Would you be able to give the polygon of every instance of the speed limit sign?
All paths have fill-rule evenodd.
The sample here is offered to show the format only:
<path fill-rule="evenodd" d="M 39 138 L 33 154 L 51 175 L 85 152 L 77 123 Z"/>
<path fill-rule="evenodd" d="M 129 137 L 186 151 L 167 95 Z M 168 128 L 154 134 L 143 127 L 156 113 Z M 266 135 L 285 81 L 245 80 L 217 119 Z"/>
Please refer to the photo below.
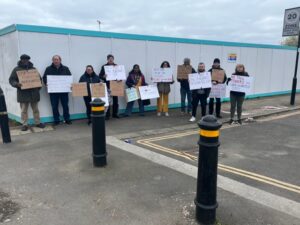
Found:
<path fill-rule="evenodd" d="M 285 11 L 283 28 L 283 32 L 282 36 L 294 36 L 299 34 L 299 30 L 300 12 L 300 7 L 296 8 L 286 9 Z"/>

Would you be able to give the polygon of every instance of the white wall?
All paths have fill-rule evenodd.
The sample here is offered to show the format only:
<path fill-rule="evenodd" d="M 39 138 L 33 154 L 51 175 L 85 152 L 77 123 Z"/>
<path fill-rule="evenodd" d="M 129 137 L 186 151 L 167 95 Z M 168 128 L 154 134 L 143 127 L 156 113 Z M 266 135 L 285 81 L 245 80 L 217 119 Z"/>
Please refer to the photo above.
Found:
<path fill-rule="evenodd" d="M 225 69 L 227 75 L 230 76 L 235 70 L 236 63 L 240 63 L 244 64 L 250 75 L 254 77 L 254 86 L 252 94 L 258 94 L 285 91 L 290 90 L 294 71 L 295 55 L 295 51 L 280 49 L 237 47 L 214 45 L 203 45 L 182 43 L 164 42 L 159 42 L 143 40 L 133 40 L 80 36 L 27 32 L 14 32 L 0 37 L 0 73 L 3 74 L 0 78 L 0 83 L 8 100 L 8 108 L 9 112 L 19 116 L 20 112 L 18 104 L 16 102 L 16 90 L 8 85 L 8 78 L 11 71 L 17 63 L 19 55 L 25 53 L 31 55 L 31 60 L 43 76 L 45 68 L 51 64 L 51 59 L 53 55 L 57 54 L 62 57 L 62 63 L 70 68 L 74 78 L 74 82 L 78 81 L 80 76 L 84 73 L 86 65 L 91 64 L 94 68 L 96 73 L 99 74 L 101 66 L 106 63 L 106 55 L 112 53 L 115 57 L 115 63 L 124 65 L 128 74 L 134 64 L 139 64 L 143 73 L 145 74 L 147 83 L 151 83 L 151 71 L 153 67 L 159 67 L 162 61 L 166 60 L 170 62 L 175 74 L 178 64 L 182 64 L 185 57 L 190 58 L 193 67 L 197 70 L 197 66 L 199 62 L 205 62 L 207 71 L 211 67 L 214 58 L 220 58 L 221 62 L 221 67 Z M 41 92 L 40 112 L 42 117 L 51 117 L 52 113 L 49 98 L 44 87 Z M 70 114 L 79 114 L 85 112 L 85 108 L 82 98 L 73 98 L 70 94 Z M 171 86 L 170 104 L 180 103 L 180 84 L 177 82 Z M 229 53 L 237 53 L 237 62 L 233 63 L 226 60 Z M 120 98 L 120 108 L 125 109 L 125 102 L 123 98 Z M 152 105 L 156 105 L 156 101 L 152 99 Z M 174 79 L 176 82 L 176 74 Z"/>

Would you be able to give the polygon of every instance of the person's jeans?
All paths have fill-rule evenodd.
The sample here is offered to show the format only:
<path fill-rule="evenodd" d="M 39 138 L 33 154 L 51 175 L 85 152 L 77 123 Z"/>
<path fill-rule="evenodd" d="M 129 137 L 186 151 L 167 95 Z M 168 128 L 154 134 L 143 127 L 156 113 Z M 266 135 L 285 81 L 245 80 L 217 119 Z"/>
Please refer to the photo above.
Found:
<path fill-rule="evenodd" d="M 181 99 L 181 112 L 185 112 L 186 105 L 185 101 L 187 96 L 188 103 L 187 110 L 187 112 L 191 112 L 192 110 L 192 105 L 191 103 L 192 99 L 191 95 L 191 91 L 187 89 L 181 87 L 180 89 Z"/>
<path fill-rule="evenodd" d="M 91 101 L 91 97 L 87 96 L 86 96 L 84 97 L 83 97 L 85 104 L 86 108 L 86 112 L 88 120 L 90 121 L 91 119 L 91 107 L 90 103 Z"/>
<path fill-rule="evenodd" d="M 118 96 L 112 96 L 113 103 L 112 106 L 112 115 L 114 116 L 118 116 L 118 111 L 119 107 L 118 100 Z M 109 104 L 108 109 L 106 113 L 106 117 L 109 118 L 110 118 L 111 114 L 111 104 L 110 106 Z"/>
<path fill-rule="evenodd" d="M 130 101 L 132 102 L 128 102 L 126 107 L 125 114 L 125 115 L 129 116 L 131 115 L 134 104 L 135 101 Z M 139 99 L 138 101 L 139 107 L 139 111 L 140 115 L 144 115 L 144 106 L 142 100 Z"/>
<path fill-rule="evenodd" d="M 60 120 L 60 116 L 58 108 L 59 102 L 60 99 L 61 103 L 63 110 L 63 116 L 65 121 L 69 121 L 70 119 L 69 109 L 68 104 L 69 99 L 68 98 L 68 93 L 50 93 L 50 99 L 53 113 L 54 121 L 55 122 L 59 122 Z"/>
<path fill-rule="evenodd" d="M 212 115 L 214 111 L 214 99 L 216 99 L 216 116 L 220 116 L 221 108 L 221 98 L 210 98 L 209 101 L 209 114 L 211 114 Z"/>
<path fill-rule="evenodd" d="M 199 103 L 200 100 L 201 106 L 201 113 L 202 117 L 206 115 L 207 100 L 208 96 L 205 94 L 194 94 L 192 97 L 192 116 L 195 117 L 196 117 L 197 108 Z"/>
<path fill-rule="evenodd" d="M 24 103 L 20 103 L 21 111 L 21 121 L 22 125 L 28 125 L 28 108 L 30 104 L 32 109 L 34 120 L 36 125 L 40 124 L 40 118 L 38 106 L 38 102 L 22 102 Z"/>
<path fill-rule="evenodd" d="M 230 94 L 230 98 L 231 106 L 230 111 L 231 115 L 231 119 L 233 120 L 235 112 L 236 106 L 237 108 L 237 117 L 239 121 L 241 119 L 242 111 L 242 107 L 245 97 L 246 96 L 238 96 L 231 93 Z"/>

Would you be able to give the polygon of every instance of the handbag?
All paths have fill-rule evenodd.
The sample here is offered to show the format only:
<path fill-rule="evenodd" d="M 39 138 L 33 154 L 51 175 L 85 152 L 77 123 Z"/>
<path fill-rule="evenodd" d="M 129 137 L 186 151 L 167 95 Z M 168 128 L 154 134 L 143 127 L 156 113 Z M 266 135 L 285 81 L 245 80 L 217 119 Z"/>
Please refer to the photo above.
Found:
<path fill-rule="evenodd" d="M 146 100 L 142 100 L 144 106 L 147 106 L 151 104 L 151 103 L 150 99 L 144 99 Z"/>

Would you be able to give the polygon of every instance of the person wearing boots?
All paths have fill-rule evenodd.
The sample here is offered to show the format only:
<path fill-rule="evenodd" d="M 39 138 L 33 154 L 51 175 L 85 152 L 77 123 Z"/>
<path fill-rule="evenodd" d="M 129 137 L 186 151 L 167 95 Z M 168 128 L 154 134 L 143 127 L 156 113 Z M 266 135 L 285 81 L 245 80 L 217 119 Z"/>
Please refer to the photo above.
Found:
<path fill-rule="evenodd" d="M 212 115 L 214 111 L 214 99 L 216 99 L 216 117 L 218 118 L 222 118 L 221 113 L 221 98 L 210 98 L 209 101 L 209 114 L 211 114 Z M 213 62 L 212 68 L 208 71 L 212 73 L 212 70 L 223 70 L 225 75 L 224 78 L 225 79 L 221 82 L 217 81 L 212 79 L 212 84 L 214 85 L 218 85 L 220 83 L 225 83 L 227 79 L 227 77 L 225 71 L 220 66 L 220 60 L 219 58 L 215 58 Z"/>
<path fill-rule="evenodd" d="M 107 88 L 109 93 L 110 91 L 110 81 L 108 81 L 106 80 L 107 76 L 105 73 L 105 71 L 104 66 L 113 66 L 118 65 L 114 63 L 114 57 L 112 54 L 108 54 L 110 55 L 107 55 L 107 62 L 105 65 L 102 65 L 101 70 L 99 74 L 100 79 L 106 82 Z M 118 114 L 119 105 L 118 102 L 118 96 L 113 96 L 112 99 L 113 99 L 112 110 L 112 117 L 115 118 L 120 118 Z M 109 120 L 111 115 L 111 107 L 109 104 L 106 114 L 106 120 Z"/>
<path fill-rule="evenodd" d="M 22 85 L 19 81 L 17 74 L 18 71 L 26 71 L 31 69 L 35 69 L 30 61 L 30 56 L 25 54 L 21 55 L 20 60 L 17 65 L 13 70 L 10 75 L 9 82 L 11 86 L 17 89 L 17 100 L 20 104 L 21 110 L 21 122 L 22 124 L 21 131 L 27 131 L 28 129 L 28 108 L 30 104 L 31 106 L 36 126 L 40 128 L 45 128 L 44 124 L 40 122 L 40 116 L 38 107 L 38 103 L 40 100 L 40 93 L 39 93 L 41 88 L 21 89 Z"/>

